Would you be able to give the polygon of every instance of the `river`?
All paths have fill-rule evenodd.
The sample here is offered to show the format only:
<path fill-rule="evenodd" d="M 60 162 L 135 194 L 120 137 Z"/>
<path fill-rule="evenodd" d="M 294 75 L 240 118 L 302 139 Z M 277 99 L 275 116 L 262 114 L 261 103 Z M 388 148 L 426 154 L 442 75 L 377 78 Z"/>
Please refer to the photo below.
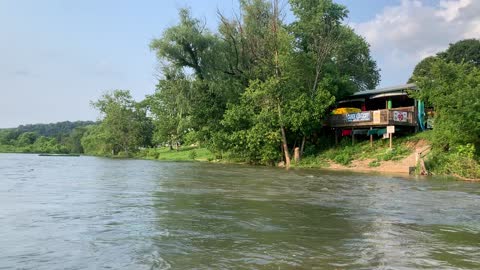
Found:
<path fill-rule="evenodd" d="M 461 182 L 440 178 L 423 179 L 314 170 L 286 170 L 274 168 L 200 163 L 183 163 L 134 160 L 118 160 L 90 157 L 43 157 L 24 154 L 0 154 L 0 269 L 362 269 L 480 269 L 480 184 Z"/>

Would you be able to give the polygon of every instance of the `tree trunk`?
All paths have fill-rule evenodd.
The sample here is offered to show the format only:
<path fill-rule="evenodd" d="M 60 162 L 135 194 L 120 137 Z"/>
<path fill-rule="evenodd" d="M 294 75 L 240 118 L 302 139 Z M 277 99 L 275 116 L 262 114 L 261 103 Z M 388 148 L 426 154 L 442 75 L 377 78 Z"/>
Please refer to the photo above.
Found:
<path fill-rule="evenodd" d="M 304 135 L 302 139 L 302 141 L 300 151 L 300 159 L 302 158 L 304 151 L 305 144 L 306 140 L 306 136 Z"/>
<path fill-rule="evenodd" d="M 286 139 L 285 129 L 282 124 L 281 126 L 282 144 L 283 152 L 284 150 L 285 162 L 285 167 L 288 168 L 290 167 L 291 160 L 290 159 L 290 154 L 288 148 L 287 140 Z"/>

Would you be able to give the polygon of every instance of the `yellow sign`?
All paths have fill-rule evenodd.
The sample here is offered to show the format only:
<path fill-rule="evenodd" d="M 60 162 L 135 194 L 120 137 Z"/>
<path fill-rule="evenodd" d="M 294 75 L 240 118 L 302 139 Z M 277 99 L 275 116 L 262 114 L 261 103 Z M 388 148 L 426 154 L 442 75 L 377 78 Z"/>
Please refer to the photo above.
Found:
<path fill-rule="evenodd" d="M 373 123 L 377 124 L 381 122 L 381 113 L 378 109 L 377 111 L 373 111 Z"/>

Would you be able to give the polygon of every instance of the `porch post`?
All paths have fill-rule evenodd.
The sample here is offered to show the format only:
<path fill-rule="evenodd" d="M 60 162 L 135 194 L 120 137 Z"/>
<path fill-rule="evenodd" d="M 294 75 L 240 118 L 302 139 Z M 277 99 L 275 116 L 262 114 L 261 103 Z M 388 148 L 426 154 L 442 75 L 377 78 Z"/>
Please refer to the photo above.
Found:
<path fill-rule="evenodd" d="M 373 136 L 370 132 L 370 146 L 373 147 Z M 374 129 L 372 128 L 374 127 L 370 127 L 370 130 Z"/>
<path fill-rule="evenodd" d="M 335 146 L 339 145 L 338 144 L 338 133 L 337 129 L 334 129 L 335 141 Z"/>
<path fill-rule="evenodd" d="M 354 145 L 355 141 L 354 130 L 353 126 L 352 128 L 352 145 Z"/>

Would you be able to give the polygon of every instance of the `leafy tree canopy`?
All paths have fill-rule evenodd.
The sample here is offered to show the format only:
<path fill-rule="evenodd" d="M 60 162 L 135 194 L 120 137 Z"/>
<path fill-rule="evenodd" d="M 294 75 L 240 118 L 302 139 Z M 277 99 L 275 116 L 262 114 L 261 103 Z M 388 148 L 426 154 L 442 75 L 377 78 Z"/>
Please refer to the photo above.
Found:
<path fill-rule="evenodd" d="M 414 77 L 419 77 L 424 76 L 430 73 L 433 65 L 439 61 L 439 60 L 443 60 L 447 62 L 451 62 L 459 64 L 464 63 L 475 66 L 480 69 L 480 40 L 476 39 L 465 39 L 449 45 L 448 49 L 433 56 L 427 57 L 418 63 L 415 68 L 412 75 L 408 81 L 409 83 L 414 82 Z"/>

